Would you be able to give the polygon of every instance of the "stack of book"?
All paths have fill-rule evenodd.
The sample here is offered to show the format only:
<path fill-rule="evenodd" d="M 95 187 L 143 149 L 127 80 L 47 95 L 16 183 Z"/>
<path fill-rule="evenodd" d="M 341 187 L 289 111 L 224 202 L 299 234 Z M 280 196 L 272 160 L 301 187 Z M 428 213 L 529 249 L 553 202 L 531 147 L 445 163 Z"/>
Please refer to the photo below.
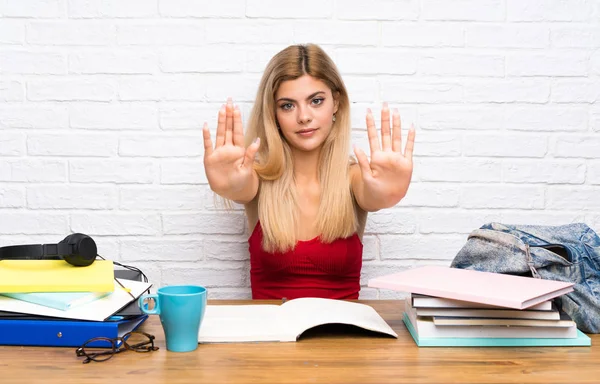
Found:
<path fill-rule="evenodd" d="M 405 302 L 403 321 L 418 346 L 591 346 L 591 339 L 577 329 L 576 324 L 553 304 L 553 299 L 572 291 L 572 283 L 493 273 L 443 267 L 432 266 L 418 268 L 369 280 L 370 287 L 391 289 L 411 293 Z"/>
<path fill-rule="evenodd" d="M 78 347 L 91 338 L 98 337 L 116 338 L 136 328 L 147 318 L 137 307 L 136 299 L 152 285 L 145 282 L 116 278 L 113 262 L 105 260 L 98 260 L 88 267 L 74 267 L 61 260 L 1 260 L 0 265 L 0 340 L 0 345 L 25 345 Z"/>

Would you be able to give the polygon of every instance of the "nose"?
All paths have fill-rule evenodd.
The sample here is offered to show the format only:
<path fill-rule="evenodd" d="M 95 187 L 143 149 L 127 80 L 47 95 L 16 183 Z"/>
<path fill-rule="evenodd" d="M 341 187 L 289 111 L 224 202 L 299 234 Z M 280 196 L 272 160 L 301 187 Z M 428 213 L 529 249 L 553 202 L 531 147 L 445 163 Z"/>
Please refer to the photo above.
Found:
<path fill-rule="evenodd" d="M 310 112 L 309 108 L 298 108 L 298 113 L 297 120 L 298 124 L 306 125 L 312 121 L 312 116 Z"/>

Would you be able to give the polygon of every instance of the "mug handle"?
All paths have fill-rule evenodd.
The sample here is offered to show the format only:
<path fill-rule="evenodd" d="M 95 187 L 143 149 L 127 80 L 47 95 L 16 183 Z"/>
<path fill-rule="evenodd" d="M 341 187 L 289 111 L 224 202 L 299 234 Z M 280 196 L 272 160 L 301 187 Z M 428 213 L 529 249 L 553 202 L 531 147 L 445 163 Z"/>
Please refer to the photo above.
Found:
<path fill-rule="evenodd" d="M 160 315 L 160 310 L 159 299 L 157 294 L 146 294 L 139 297 L 138 302 L 140 309 L 143 313 L 150 315 L 156 314 Z M 154 299 L 155 304 L 155 308 L 152 310 L 147 309 L 145 304 L 144 302 L 148 299 Z"/>

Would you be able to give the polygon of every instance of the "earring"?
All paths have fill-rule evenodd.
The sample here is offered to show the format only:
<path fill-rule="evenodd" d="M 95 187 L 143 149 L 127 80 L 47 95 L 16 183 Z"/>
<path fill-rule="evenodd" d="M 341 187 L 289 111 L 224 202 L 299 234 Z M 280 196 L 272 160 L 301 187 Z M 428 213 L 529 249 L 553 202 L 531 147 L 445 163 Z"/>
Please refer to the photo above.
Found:
<path fill-rule="evenodd" d="M 332 121 L 335 122 L 336 120 L 336 116 L 334 113 L 333 116 Z"/>

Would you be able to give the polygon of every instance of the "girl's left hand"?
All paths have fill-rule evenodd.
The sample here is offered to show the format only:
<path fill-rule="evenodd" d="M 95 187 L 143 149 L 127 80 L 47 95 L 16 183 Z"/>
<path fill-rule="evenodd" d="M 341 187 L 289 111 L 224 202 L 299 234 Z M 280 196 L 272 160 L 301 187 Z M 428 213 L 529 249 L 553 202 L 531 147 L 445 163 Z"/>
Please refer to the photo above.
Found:
<path fill-rule="evenodd" d="M 406 148 L 402 152 L 401 122 L 399 112 L 394 108 L 391 120 L 388 105 L 384 102 L 381 114 L 381 146 L 379 141 L 374 119 L 371 110 L 367 110 L 366 120 L 371 156 L 370 163 L 364 151 L 355 146 L 354 151 L 360 167 L 365 190 L 372 198 L 382 199 L 381 203 L 387 206 L 393 206 L 405 196 L 411 180 L 413 168 L 412 160 L 415 136 L 415 131 L 413 127 L 409 130 Z M 390 119 L 392 128 L 390 130 Z"/>

